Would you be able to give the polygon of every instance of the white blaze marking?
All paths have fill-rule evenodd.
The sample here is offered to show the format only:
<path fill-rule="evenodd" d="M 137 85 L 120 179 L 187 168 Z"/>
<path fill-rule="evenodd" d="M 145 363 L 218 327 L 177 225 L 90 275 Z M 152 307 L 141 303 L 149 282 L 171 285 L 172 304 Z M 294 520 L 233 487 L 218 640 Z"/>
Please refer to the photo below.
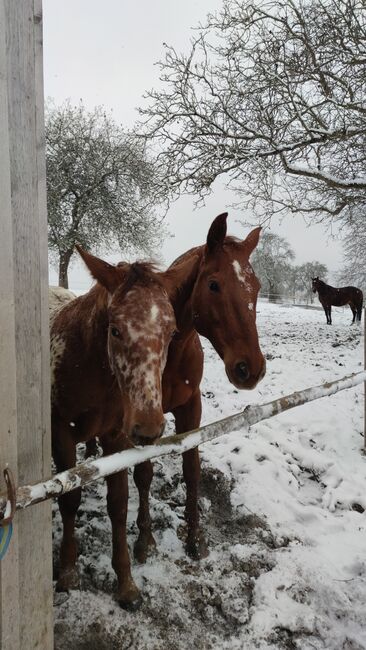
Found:
<path fill-rule="evenodd" d="M 235 259 L 232 263 L 235 273 L 239 282 L 245 284 L 246 281 L 244 276 L 242 270 L 240 263 L 236 260 Z"/>
<path fill-rule="evenodd" d="M 151 307 L 151 320 L 152 322 L 156 322 L 158 314 L 159 314 L 159 310 L 156 304 L 153 304 Z"/>
<path fill-rule="evenodd" d="M 245 269 L 242 269 L 241 265 L 240 264 L 237 260 L 233 260 L 232 264 L 234 269 L 234 271 L 240 283 L 244 285 L 248 289 L 250 288 L 248 284 L 247 277 L 245 277 L 249 275 L 253 272 L 252 271 L 249 266 Z"/>
<path fill-rule="evenodd" d="M 139 325 L 133 324 L 130 321 L 126 321 L 126 325 L 128 337 L 130 342 L 136 342 L 138 341 L 145 336 L 145 332 L 144 331 Z"/>

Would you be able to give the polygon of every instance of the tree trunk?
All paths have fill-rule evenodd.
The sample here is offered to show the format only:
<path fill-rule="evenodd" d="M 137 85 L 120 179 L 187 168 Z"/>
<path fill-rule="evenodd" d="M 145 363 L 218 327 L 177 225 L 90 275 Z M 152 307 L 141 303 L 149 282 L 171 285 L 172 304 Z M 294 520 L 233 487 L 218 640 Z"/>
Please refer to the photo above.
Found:
<path fill-rule="evenodd" d="M 59 263 L 59 286 L 67 289 L 69 288 L 68 283 L 68 270 L 69 264 L 73 251 L 72 249 L 70 250 L 60 252 Z"/>
<path fill-rule="evenodd" d="M 277 300 L 277 295 L 275 294 L 276 286 L 270 283 L 269 284 L 269 302 L 276 302 Z"/>

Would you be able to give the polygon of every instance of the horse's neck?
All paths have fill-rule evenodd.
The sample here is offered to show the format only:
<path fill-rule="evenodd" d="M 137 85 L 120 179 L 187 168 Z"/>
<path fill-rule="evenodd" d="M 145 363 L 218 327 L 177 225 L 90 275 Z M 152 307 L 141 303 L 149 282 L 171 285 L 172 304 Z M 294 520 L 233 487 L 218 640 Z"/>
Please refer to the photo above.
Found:
<path fill-rule="evenodd" d="M 324 282 L 321 282 L 319 287 L 318 288 L 319 293 L 324 292 L 330 290 L 334 290 L 334 287 L 333 287 L 329 285 Z"/>
<path fill-rule="evenodd" d="M 86 294 L 77 299 L 78 303 L 75 324 L 79 330 L 79 339 L 83 348 L 83 353 L 89 356 L 90 352 L 96 356 L 101 357 L 103 361 L 107 356 L 107 349 L 108 315 L 107 311 L 108 305 L 108 295 L 105 289 L 97 284 Z"/>
<path fill-rule="evenodd" d="M 180 339 L 190 335 L 194 329 L 194 323 L 191 305 L 192 299 L 192 295 L 197 279 L 200 266 L 204 252 L 204 246 L 200 246 L 186 252 L 173 262 L 172 266 L 187 261 L 191 258 L 192 263 L 187 270 L 185 276 L 181 280 L 180 284 L 176 289 L 172 302 Z"/>

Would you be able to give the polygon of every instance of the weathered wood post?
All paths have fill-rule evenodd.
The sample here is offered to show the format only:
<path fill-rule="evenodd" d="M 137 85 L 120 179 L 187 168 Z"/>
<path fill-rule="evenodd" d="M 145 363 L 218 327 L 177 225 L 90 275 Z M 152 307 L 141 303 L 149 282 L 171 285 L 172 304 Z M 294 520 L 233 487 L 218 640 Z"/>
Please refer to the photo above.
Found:
<path fill-rule="evenodd" d="M 366 455 L 366 382 L 365 380 L 364 387 L 364 446 L 363 450 Z M 363 310 L 363 315 L 364 335 L 364 368 L 366 371 L 366 305 Z"/>
<path fill-rule="evenodd" d="M 42 26 L 42 0 L 0 0 L 0 289 L 0 471 L 8 463 L 18 484 L 41 479 L 50 474 L 49 348 L 47 289 L 48 285 L 44 126 L 43 113 Z M 45 503 L 16 515 L 13 537 L 6 555 L 0 562 L 0 650 L 50 650 L 53 646 L 52 617 L 51 530 L 51 503 Z M 0 474 L 0 490 L 5 488 Z"/>

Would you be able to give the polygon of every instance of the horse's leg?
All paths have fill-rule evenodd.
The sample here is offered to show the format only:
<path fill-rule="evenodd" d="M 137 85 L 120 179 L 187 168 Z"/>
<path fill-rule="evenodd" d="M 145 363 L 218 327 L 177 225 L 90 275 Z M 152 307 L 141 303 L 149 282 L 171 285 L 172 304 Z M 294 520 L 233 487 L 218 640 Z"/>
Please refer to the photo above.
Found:
<path fill-rule="evenodd" d="M 326 323 L 329 324 L 328 317 L 328 308 L 326 304 L 323 304 L 323 309 L 326 316 Z"/>
<path fill-rule="evenodd" d="M 357 313 L 358 321 L 361 322 L 362 314 L 363 301 L 361 300 L 362 301 L 358 304 Z"/>
<path fill-rule="evenodd" d="M 357 311 L 354 305 L 355 304 L 350 303 L 350 307 L 353 315 L 353 319 L 351 324 L 354 324 L 356 319 L 357 313 Z"/>
<path fill-rule="evenodd" d="M 199 527 L 198 494 L 200 475 L 200 467 L 199 452 L 198 448 L 195 448 L 183 453 L 183 473 L 187 491 L 186 500 L 185 517 L 187 524 L 187 532 L 186 551 L 188 555 L 194 559 L 198 559 L 208 556 L 207 544 Z M 177 433 L 182 433 L 199 427 L 201 418 L 201 397 L 199 388 L 192 396 L 187 403 L 173 410 L 173 414 L 175 418 Z"/>
<path fill-rule="evenodd" d="M 331 306 L 330 304 L 326 304 L 324 307 L 325 315 L 326 313 L 327 324 L 330 325 L 331 325 Z"/>
<path fill-rule="evenodd" d="M 153 470 L 151 461 L 147 461 L 136 466 L 134 470 L 134 480 L 139 492 L 139 508 L 138 512 L 137 523 L 139 530 L 139 535 L 134 547 L 134 555 L 137 561 L 141 563 L 145 562 L 150 552 L 156 547 L 156 543 L 152 534 L 151 525 L 151 519 L 149 509 L 149 497 L 150 487 L 153 476 Z"/>
<path fill-rule="evenodd" d="M 98 447 L 97 438 L 95 437 L 86 442 L 85 457 L 85 459 L 87 459 L 94 456 L 98 456 Z"/>
<path fill-rule="evenodd" d="M 77 552 L 77 545 L 75 537 L 75 518 L 80 502 L 82 489 L 78 488 L 70 492 L 59 497 L 58 501 L 63 524 L 63 534 L 60 551 L 60 562 L 59 573 L 56 587 L 57 591 L 67 591 L 72 588 L 77 588 L 79 585 L 78 573 L 76 568 Z M 52 437 L 53 457 L 58 472 L 64 471 L 76 465 L 76 445 L 69 425 L 55 417 L 52 417 Z"/>
<path fill-rule="evenodd" d="M 106 478 L 107 486 L 107 508 L 112 527 L 112 566 L 116 573 L 118 582 L 117 600 L 122 608 L 133 611 L 141 605 L 141 596 L 139 591 L 132 578 L 127 540 L 127 532 L 126 528 L 128 503 L 128 474 L 126 469 Z M 111 435 L 100 440 L 105 456 L 120 451 L 126 448 L 126 441 L 120 437 L 115 439 Z"/>

